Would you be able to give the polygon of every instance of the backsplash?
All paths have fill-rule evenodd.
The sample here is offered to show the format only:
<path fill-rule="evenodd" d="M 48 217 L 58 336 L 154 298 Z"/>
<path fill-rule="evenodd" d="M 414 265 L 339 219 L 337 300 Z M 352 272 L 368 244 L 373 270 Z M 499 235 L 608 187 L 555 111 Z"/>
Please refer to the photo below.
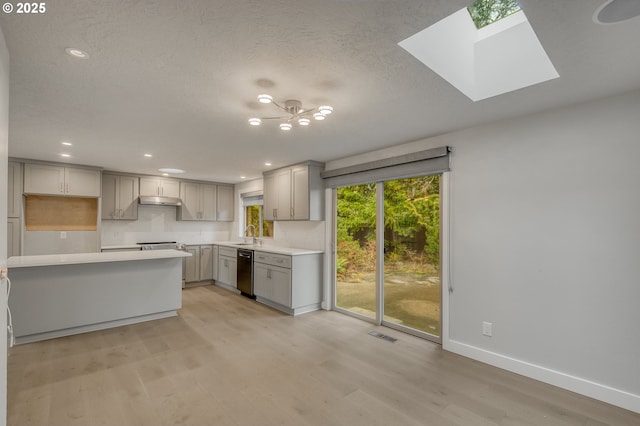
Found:
<path fill-rule="evenodd" d="M 325 221 L 276 221 L 274 224 L 274 239 L 272 241 L 265 240 L 264 244 L 295 248 L 304 248 L 316 250 L 325 250 Z"/>
<path fill-rule="evenodd" d="M 140 205 L 138 209 L 138 221 L 102 221 L 101 246 L 132 244 L 139 242 L 158 241 L 174 241 L 190 243 L 209 243 L 216 241 L 229 240 L 231 235 L 232 222 L 200 222 L 176 221 L 176 207 L 162 206 L 148 206 Z"/>

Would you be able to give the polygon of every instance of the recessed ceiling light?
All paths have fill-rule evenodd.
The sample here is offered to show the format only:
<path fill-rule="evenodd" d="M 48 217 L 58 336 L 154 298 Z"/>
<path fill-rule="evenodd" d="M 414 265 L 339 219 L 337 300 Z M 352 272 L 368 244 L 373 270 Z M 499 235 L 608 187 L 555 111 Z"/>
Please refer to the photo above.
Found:
<path fill-rule="evenodd" d="M 614 24 L 628 20 L 638 16 L 640 16 L 640 2 L 633 0 L 607 0 L 604 4 L 597 9 L 593 17 L 594 22 L 601 24 Z"/>
<path fill-rule="evenodd" d="M 174 168 L 162 168 L 158 169 L 160 172 L 172 174 L 178 174 L 185 173 L 185 170 Z"/>
<path fill-rule="evenodd" d="M 162 176 L 169 176 L 169 173 L 163 173 Z"/>
<path fill-rule="evenodd" d="M 240 176 L 241 179 L 246 179 L 246 176 Z"/>
<path fill-rule="evenodd" d="M 270 166 L 273 164 L 270 162 L 265 162 L 264 165 L 266 166 Z"/>
<path fill-rule="evenodd" d="M 146 153 L 145 152 L 144 157 L 150 158 L 154 155 L 150 154 Z"/>
<path fill-rule="evenodd" d="M 69 55 L 78 58 L 85 59 L 89 57 L 88 53 L 85 52 L 79 49 L 69 47 L 65 49 L 65 52 Z"/>
<path fill-rule="evenodd" d="M 60 144 L 67 146 L 72 146 L 72 143 L 70 142 L 65 141 Z"/>
<path fill-rule="evenodd" d="M 62 153 L 64 154 L 60 154 L 60 156 L 68 158 L 69 157 L 71 157 L 70 154 Z"/>

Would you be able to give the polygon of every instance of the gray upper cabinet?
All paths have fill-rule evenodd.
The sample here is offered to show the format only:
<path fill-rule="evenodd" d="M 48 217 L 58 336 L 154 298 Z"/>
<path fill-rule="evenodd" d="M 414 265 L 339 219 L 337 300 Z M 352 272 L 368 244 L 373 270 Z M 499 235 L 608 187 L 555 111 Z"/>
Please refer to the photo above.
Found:
<path fill-rule="evenodd" d="M 234 191 L 234 187 L 231 185 L 199 183 L 195 182 L 182 181 L 180 184 L 180 194 L 183 204 L 177 211 L 177 220 L 188 221 L 232 221 L 234 216 L 234 207 L 233 203 Z"/>
<path fill-rule="evenodd" d="M 180 185 L 178 180 L 157 178 L 155 177 L 140 177 L 140 195 L 145 196 L 161 196 L 178 198 L 180 195 Z"/>
<path fill-rule="evenodd" d="M 136 220 L 138 216 L 139 177 L 122 175 L 103 174 L 102 179 L 102 220 Z"/>
<path fill-rule="evenodd" d="M 24 192 L 28 194 L 60 195 L 90 197 L 99 197 L 101 189 L 101 174 L 99 170 L 93 169 L 74 167 L 68 167 L 40 164 L 35 164 L 27 163 L 24 167 Z"/>
<path fill-rule="evenodd" d="M 15 162 L 8 162 L 8 184 L 7 217 L 10 218 L 17 218 L 21 217 L 22 205 L 22 164 Z"/>
<path fill-rule="evenodd" d="M 217 190 L 217 221 L 233 221 L 234 217 L 234 187 L 227 185 L 218 185 Z"/>
<path fill-rule="evenodd" d="M 264 216 L 266 220 L 324 220 L 324 186 L 319 174 L 324 168 L 324 164 L 310 161 L 304 163 L 264 173 Z"/>
<path fill-rule="evenodd" d="M 180 182 L 180 198 L 184 204 L 177 209 L 177 219 L 187 221 L 187 220 L 196 221 L 215 221 L 217 217 L 217 185 L 213 184 L 208 184 L 189 182 Z"/>

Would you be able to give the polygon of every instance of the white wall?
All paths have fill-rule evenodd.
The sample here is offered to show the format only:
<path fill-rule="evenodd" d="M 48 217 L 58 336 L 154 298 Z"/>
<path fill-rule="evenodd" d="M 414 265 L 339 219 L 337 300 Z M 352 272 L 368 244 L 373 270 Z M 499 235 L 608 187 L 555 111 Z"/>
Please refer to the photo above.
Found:
<path fill-rule="evenodd" d="M 324 250 L 325 242 L 325 221 L 274 221 L 274 239 L 263 239 L 263 245 L 272 245 L 284 247 L 303 248 L 318 250 Z M 241 183 L 236 185 L 235 196 L 237 209 L 235 209 L 234 238 L 239 238 L 244 233 L 244 218 L 241 213 L 241 194 L 263 190 L 263 181 L 261 178 L 250 181 Z"/>
<path fill-rule="evenodd" d="M 102 221 L 101 228 L 101 246 L 128 244 L 134 244 L 138 242 L 161 241 L 173 241 L 196 244 L 227 240 L 231 237 L 232 222 L 202 222 L 176 221 L 176 207 L 166 206 L 154 206 L 140 205 L 138 211 L 138 221 Z"/>
<path fill-rule="evenodd" d="M 640 340 L 637 328 L 640 323 L 640 261 L 640 166 L 640 90 L 623 95 L 474 128 L 329 163 L 327 170 L 444 145 L 453 147 L 450 180 L 451 284 L 454 290 L 449 301 L 449 340 L 442 343 L 446 349 L 640 412 Z M 493 337 L 481 336 L 482 321 L 493 322 Z"/>
<path fill-rule="evenodd" d="M 0 188 L 7 188 L 8 160 L 8 130 L 9 98 L 9 55 L 2 30 L 0 29 Z M 0 340 L 0 426 L 6 424 L 7 395 L 6 391 L 7 363 L 7 339 L 3 337 Z M 7 205 L 6 192 L 1 192 L 0 201 L 0 268 L 6 268 L 7 250 Z M 0 328 L 4 337 L 7 329 L 6 319 L 7 301 L 4 295 L 6 291 L 5 283 L 1 281 L 0 288 L 0 308 Z"/>

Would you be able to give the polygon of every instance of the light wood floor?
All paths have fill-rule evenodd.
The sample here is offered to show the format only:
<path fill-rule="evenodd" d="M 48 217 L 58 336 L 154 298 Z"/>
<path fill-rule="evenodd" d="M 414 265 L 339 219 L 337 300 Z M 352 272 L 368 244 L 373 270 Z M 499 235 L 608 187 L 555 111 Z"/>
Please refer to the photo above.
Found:
<path fill-rule="evenodd" d="M 8 366 L 8 425 L 23 425 L 415 425 L 640 425 L 639 415 L 446 352 L 433 343 L 332 312 L 319 311 L 292 318 L 243 297 L 212 286 L 183 290 L 183 308 L 179 317 L 19 346 L 10 350 Z M 366 334 L 374 328 L 400 339 L 394 344 Z"/>

